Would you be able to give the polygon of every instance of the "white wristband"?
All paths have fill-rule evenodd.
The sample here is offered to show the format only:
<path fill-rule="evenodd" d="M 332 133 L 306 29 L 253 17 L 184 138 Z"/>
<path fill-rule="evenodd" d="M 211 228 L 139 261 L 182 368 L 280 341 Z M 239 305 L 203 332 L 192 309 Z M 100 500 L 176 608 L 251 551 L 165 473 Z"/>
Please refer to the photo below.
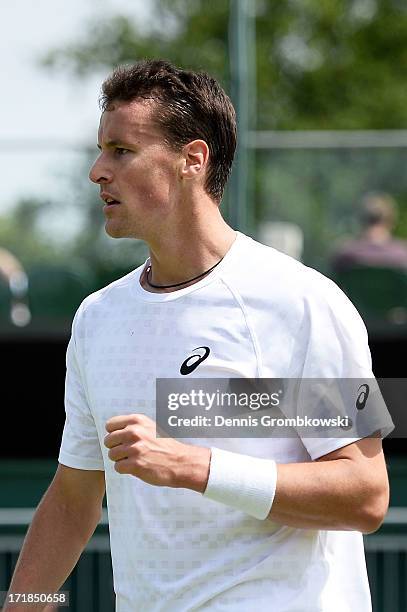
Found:
<path fill-rule="evenodd" d="M 262 520 L 268 516 L 275 496 L 277 476 L 277 467 L 275 461 L 248 456 L 227 451 L 216 448 L 211 448 L 211 455 L 209 477 L 206 489 L 203 495 L 208 498 L 227 505 Z"/>

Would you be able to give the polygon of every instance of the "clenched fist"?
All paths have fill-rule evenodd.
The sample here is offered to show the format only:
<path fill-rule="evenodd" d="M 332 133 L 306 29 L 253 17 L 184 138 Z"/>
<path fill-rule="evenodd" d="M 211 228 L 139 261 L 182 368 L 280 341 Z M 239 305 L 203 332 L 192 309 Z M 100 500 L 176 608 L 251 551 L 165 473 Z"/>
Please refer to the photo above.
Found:
<path fill-rule="evenodd" d="M 120 474 L 129 474 L 139 478 L 150 485 L 187 488 L 204 493 L 209 475 L 210 449 L 182 443 L 170 438 L 156 438 L 156 423 L 144 414 L 133 414 L 113 417 L 107 421 L 106 426 L 107 434 L 104 440 L 104 444 L 109 450 L 108 456 L 114 463 L 114 469 Z"/>

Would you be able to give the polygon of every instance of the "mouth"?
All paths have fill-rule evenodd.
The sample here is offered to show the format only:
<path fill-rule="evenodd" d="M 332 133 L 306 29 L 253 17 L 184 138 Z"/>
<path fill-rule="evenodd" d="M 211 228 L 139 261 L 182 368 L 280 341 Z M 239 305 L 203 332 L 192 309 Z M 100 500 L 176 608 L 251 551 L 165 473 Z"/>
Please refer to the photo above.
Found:
<path fill-rule="evenodd" d="M 121 202 L 113 197 L 113 195 L 108 193 L 108 192 L 103 191 L 100 193 L 100 197 L 104 202 L 105 203 L 104 210 L 111 207 L 119 205 Z"/>
<path fill-rule="evenodd" d="M 120 201 L 110 198 L 109 198 L 105 200 L 105 205 L 106 207 L 110 207 L 115 206 L 120 204 Z"/>

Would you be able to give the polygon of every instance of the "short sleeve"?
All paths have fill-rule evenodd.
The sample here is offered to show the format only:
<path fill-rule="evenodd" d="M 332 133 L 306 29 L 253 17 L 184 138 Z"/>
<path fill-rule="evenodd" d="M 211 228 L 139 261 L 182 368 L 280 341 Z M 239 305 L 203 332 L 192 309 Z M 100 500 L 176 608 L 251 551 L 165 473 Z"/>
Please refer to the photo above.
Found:
<path fill-rule="evenodd" d="M 368 341 L 367 330 L 357 310 L 343 292 L 331 281 L 321 275 L 319 285 L 305 300 L 304 333 L 304 344 L 305 352 L 303 356 L 302 377 L 307 378 L 354 378 L 373 377 L 371 356 Z"/>
<path fill-rule="evenodd" d="M 62 464 L 73 468 L 89 470 L 104 470 L 103 458 L 95 422 L 90 410 L 86 395 L 84 381 L 81 370 L 77 338 L 78 311 L 75 317 L 72 328 L 72 334 L 67 348 L 66 363 L 67 368 L 65 386 L 65 407 L 66 417 L 58 461 Z"/>
<path fill-rule="evenodd" d="M 370 382 L 378 389 L 372 370 L 372 364 L 366 328 L 357 310 L 341 290 L 329 279 L 318 275 L 316 285 L 306 297 L 303 325 L 299 338 L 302 346 L 298 346 L 297 377 L 304 379 L 341 379 L 341 384 L 335 385 L 335 391 L 340 393 L 340 389 L 350 389 L 357 381 L 347 379 Z M 347 437 L 342 436 L 334 437 L 302 437 L 302 442 L 313 460 L 367 436 Z M 389 432 L 392 428 L 392 421 L 383 402 L 372 420 L 372 430 L 368 435 L 373 435 L 376 430 Z M 342 401 L 348 415 L 354 423 L 358 416 L 358 411 L 355 401 L 350 402 L 348 392 Z M 338 406 L 342 399 L 338 398 Z"/>

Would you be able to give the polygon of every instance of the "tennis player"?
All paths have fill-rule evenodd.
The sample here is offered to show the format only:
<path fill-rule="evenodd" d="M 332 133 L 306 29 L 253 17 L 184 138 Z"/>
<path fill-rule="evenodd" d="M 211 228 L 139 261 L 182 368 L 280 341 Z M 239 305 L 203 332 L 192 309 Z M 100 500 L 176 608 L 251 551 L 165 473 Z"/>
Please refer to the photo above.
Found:
<path fill-rule="evenodd" d="M 67 353 L 66 418 L 57 473 L 37 510 L 20 555 L 10 592 L 52 592 L 58 590 L 76 563 L 99 520 L 106 485 L 117 612 L 244 612 L 255 609 L 283 612 L 366 612 L 372 610 L 361 534 L 378 529 L 388 508 L 389 487 L 380 438 L 227 438 L 189 442 L 155 436 L 155 384 L 157 378 L 328 378 L 373 377 L 365 327 L 353 306 L 331 281 L 287 256 L 235 231 L 223 221 L 219 207 L 232 164 L 236 141 L 235 111 L 220 85 L 207 74 L 183 71 L 164 61 L 142 61 L 132 66 L 117 68 L 103 84 L 98 145 L 100 152 L 90 172 L 90 179 L 100 187 L 106 231 L 111 237 L 143 239 L 149 245 L 150 257 L 141 267 L 87 298 L 76 312 Z"/>

